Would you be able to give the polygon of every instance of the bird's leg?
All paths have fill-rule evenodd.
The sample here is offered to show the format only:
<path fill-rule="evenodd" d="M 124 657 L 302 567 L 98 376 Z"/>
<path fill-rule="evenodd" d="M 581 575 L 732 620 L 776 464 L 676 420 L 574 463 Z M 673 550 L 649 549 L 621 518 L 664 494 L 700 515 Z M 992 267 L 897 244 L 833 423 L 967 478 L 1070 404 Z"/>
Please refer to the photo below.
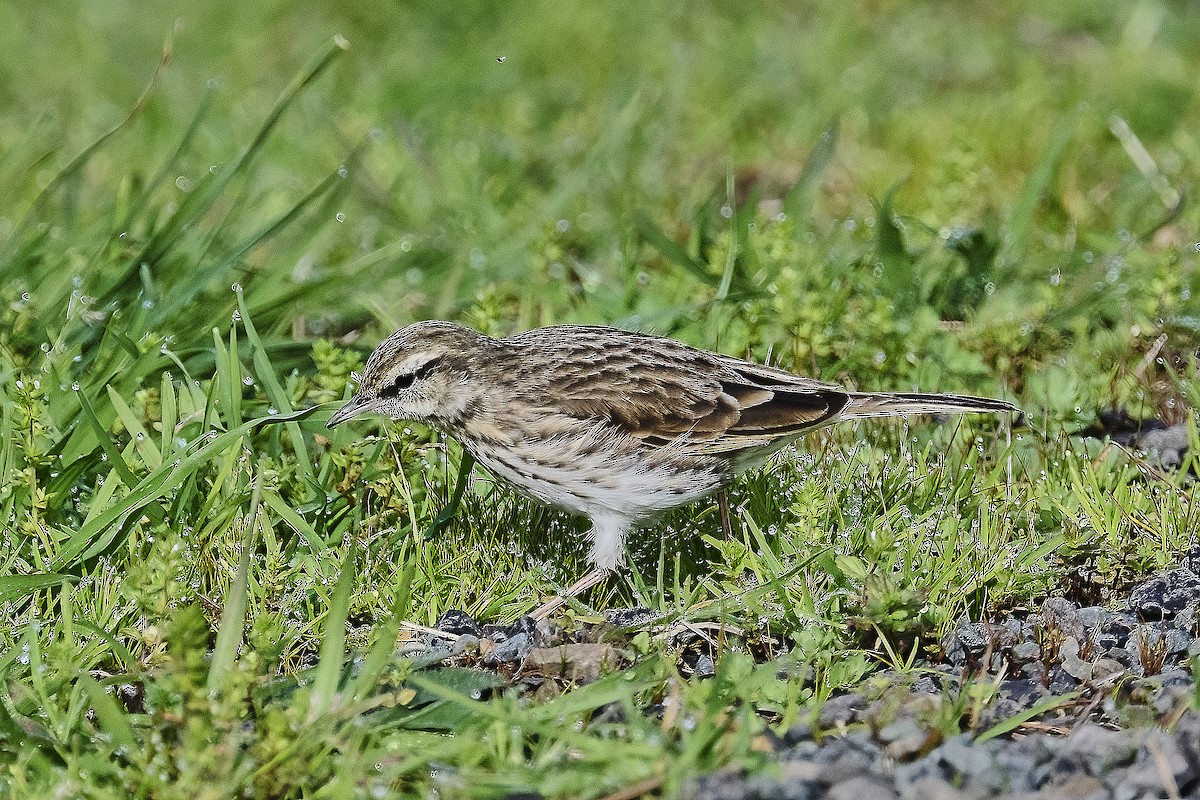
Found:
<path fill-rule="evenodd" d="M 456 513 L 471 473 L 476 461 L 472 454 L 464 449 L 461 457 L 460 466 L 451 498 L 423 533 L 423 538 L 426 542 L 438 537 Z"/>
<path fill-rule="evenodd" d="M 716 493 L 716 500 L 718 505 L 724 537 L 727 539 L 732 539 L 732 530 L 729 506 L 727 492 L 724 488 Z"/>
<path fill-rule="evenodd" d="M 536 609 L 529 616 L 536 620 L 544 619 L 567 603 L 568 599 L 572 598 L 603 581 L 612 571 L 606 568 L 598 567 L 589 572 L 559 594 Z"/>

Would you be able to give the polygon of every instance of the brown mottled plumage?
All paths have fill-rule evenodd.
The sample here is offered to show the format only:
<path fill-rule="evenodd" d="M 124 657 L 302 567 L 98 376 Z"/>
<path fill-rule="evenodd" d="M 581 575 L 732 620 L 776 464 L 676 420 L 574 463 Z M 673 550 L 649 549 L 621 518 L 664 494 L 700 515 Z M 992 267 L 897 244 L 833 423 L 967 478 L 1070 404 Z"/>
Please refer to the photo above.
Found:
<path fill-rule="evenodd" d="M 958 395 L 860 393 L 743 360 L 692 348 L 675 340 L 604 327 L 553 325 L 497 340 L 451 322 L 430 321 L 412 324 L 387 338 L 370 357 L 352 398 L 328 420 L 329 427 L 368 411 L 426 422 L 453 436 L 482 464 L 528 497 L 590 517 L 593 524 L 591 559 L 597 569 L 571 589 L 579 592 L 622 563 L 627 531 L 669 509 L 695 500 L 727 484 L 737 473 L 756 466 L 806 432 L 841 420 L 920 413 L 1017 411 L 1008 402 Z"/>

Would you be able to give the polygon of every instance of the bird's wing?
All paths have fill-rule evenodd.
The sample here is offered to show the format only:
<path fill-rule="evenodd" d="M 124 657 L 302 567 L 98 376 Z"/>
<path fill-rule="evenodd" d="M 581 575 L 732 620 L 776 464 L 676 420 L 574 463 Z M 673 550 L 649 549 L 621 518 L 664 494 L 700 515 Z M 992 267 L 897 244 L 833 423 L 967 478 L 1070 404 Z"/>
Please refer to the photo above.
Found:
<path fill-rule="evenodd" d="M 563 350 L 564 365 L 553 376 L 554 406 L 572 416 L 607 419 L 631 435 L 656 444 L 693 447 L 702 452 L 724 452 L 759 446 L 822 424 L 835 418 L 849 399 L 846 390 L 749 362 L 699 351 L 672 340 L 628 335 L 616 346 Z"/>

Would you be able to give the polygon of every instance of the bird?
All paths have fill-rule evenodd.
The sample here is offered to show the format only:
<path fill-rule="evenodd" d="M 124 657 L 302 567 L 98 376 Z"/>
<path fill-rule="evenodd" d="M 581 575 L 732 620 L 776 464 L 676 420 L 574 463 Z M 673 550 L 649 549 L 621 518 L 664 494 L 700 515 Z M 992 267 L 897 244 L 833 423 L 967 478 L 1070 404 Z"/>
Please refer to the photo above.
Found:
<path fill-rule="evenodd" d="M 670 509 L 690 503 L 727 486 L 737 474 L 764 465 L 771 456 L 803 435 L 840 421 L 914 414 L 1018 412 L 1017 406 L 1002 400 L 953 394 L 859 392 L 746 360 L 696 348 L 670 338 L 604 326 L 553 325 L 498 339 L 449 321 L 432 320 L 413 323 L 388 336 L 369 357 L 361 374 L 351 375 L 357 390 L 325 423 L 330 428 L 369 412 L 425 423 L 455 439 L 473 459 L 525 497 L 590 519 L 590 572 L 531 614 L 539 620 L 623 566 L 627 537 Z"/>

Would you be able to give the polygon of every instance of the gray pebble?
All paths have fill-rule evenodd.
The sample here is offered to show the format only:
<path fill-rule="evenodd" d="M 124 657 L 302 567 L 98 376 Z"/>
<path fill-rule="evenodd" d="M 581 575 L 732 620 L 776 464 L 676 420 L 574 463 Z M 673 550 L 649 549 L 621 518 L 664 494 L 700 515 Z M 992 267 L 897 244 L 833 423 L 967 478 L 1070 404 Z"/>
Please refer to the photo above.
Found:
<path fill-rule="evenodd" d="M 860 775 L 832 785 L 825 795 L 826 800 L 898 800 L 898 796 L 892 787 L 882 782 L 878 779 Z"/>
<path fill-rule="evenodd" d="M 522 632 L 514 635 L 496 644 L 495 648 L 485 657 L 485 663 L 494 664 L 521 661 L 526 657 L 533 648 L 534 644 L 528 634 Z"/>
<path fill-rule="evenodd" d="M 1088 606 L 1078 610 L 1077 615 L 1080 622 L 1086 628 L 1090 629 L 1099 627 L 1107 621 L 1109 614 L 1104 608 L 1097 606 Z"/>

